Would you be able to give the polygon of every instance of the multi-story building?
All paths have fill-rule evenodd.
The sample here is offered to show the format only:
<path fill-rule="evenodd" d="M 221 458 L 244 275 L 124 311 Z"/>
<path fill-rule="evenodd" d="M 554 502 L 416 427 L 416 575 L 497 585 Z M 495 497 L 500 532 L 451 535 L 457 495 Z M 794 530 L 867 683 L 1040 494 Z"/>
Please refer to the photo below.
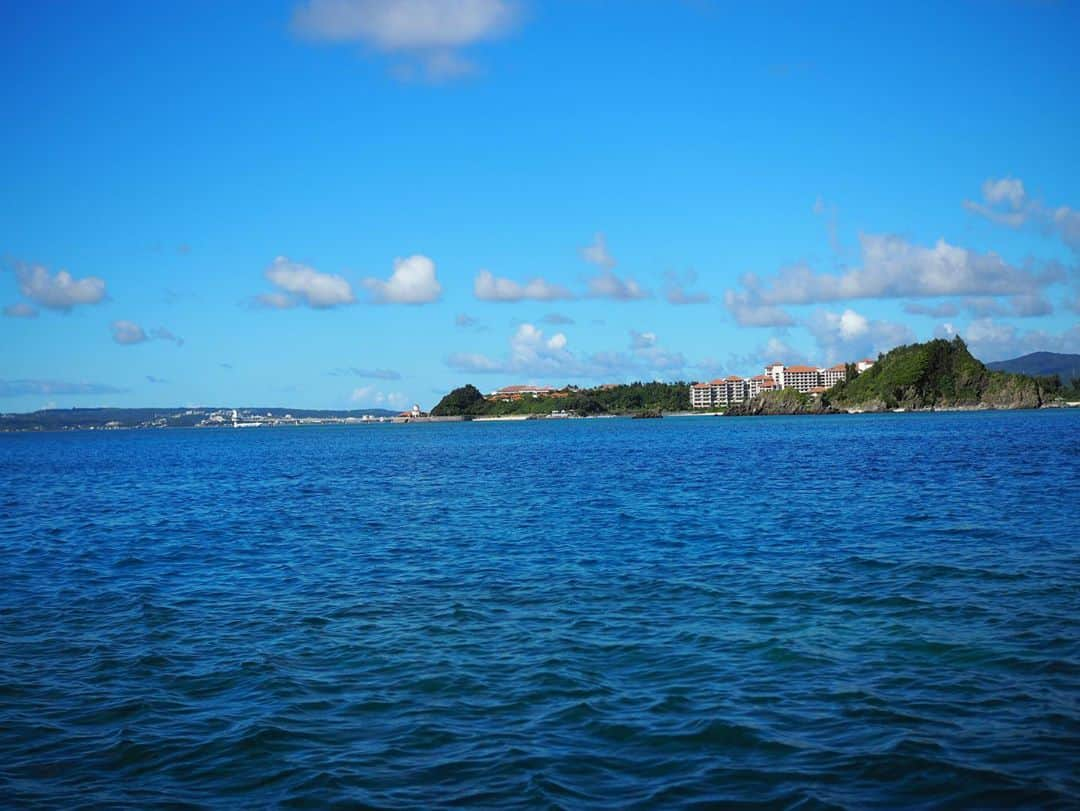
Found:
<path fill-rule="evenodd" d="M 723 407 L 747 400 L 765 391 L 789 388 L 818 397 L 828 389 L 846 379 L 847 366 L 842 364 L 821 368 L 804 365 L 785 366 L 781 361 L 767 364 L 764 373 L 745 379 L 733 375 L 706 383 L 696 383 L 691 386 L 691 407 L 696 408 Z M 874 360 L 865 359 L 857 362 L 856 367 L 860 373 L 874 365 Z"/>
<path fill-rule="evenodd" d="M 759 394 L 764 391 L 768 391 L 780 388 L 780 384 L 776 382 L 774 378 L 767 374 L 762 374 L 751 377 L 747 382 L 747 399 L 751 398 Z"/>
<path fill-rule="evenodd" d="M 691 408 L 710 408 L 715 406 L 714 393 L 714 387 L 712 383 L 695 383 L 690 386 Z"/>
<path fill-rule="evenodd" d="M 811 390 L 819 385 L 818 368 L 802 365 L 783 367 L 781 388 L 793 388 L 802 393 L 810 393 Z"/>
<path fill-rule="evenodd" d="M 750 397 L 749 390 L 749 381 L 733 375 L 726 378 L 713 380 L 707 383 L 696 383 L 691 385 L 691 404 L 693 408 L 725 407 L 731 404 L 743 402 Z"/>
<path fill-rule="evenodd" d="M 839 364 L 837 365 L 819 370 L 820 378 L 820 385 L 827 389 L 845 380 L 846 374 L 846 364 Z"/>
<path fill-rule="evenodd" d="M 500 388 L 488 395 L 486 399 L 493 400 L 500 400 L 504 401 L 517 400 L 527 397 L 536 398 L 546 396 L 553 396 L 559 391 L 553 387 L 547 386 L 512 385 Z"/>

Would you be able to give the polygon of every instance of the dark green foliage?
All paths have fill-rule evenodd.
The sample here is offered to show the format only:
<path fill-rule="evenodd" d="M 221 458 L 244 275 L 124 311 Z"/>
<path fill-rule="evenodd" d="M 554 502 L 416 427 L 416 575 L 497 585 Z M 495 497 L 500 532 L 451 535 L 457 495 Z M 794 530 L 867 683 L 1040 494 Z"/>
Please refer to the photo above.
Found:
<path fill-rule="evenodd" d="M 431 416 L 475 416 L 487 413 L 486 408 L 488 404 L 483 395 L 475 386 L 468 384 L 452 391 L 443 397 L 437 405 L 431 411 Z"/>
<path fill-rule="evenodd" d="M 1025 376 L 1000 372 L 992 372 L 971 355 L 959 336 L 950 341 L 939 339 L 920 344 L 900 346 L 880 357 L 873 367 L 854 378 L 838 384 L 825 394 L 829 404 L 840 407 L 876 410 L 887 408 L 923 408 L 976 406 L 1007 407 L 1038 407 L 1042 402 L 1042 387 L 1038 381 Z"/>
<path fill-rule="evenodd" d="M 461 387 L 446 395 L 431 412 L 433 416 L 503 416 L 529 414 L 543 415 L 563 410 L 581 415 L 638 413 L 645 410 L 666 411 L 681 411 L 689 408 L 689 383 L 663 383 L 654 381 L 648 383 L 638 382 L 606 388 L 584 389 L 568 386 L 568 395 L 556 397 L 526 397 L 510 401 L 488 401 L 472 384 Z"/>
<path fill-rule="evenodd" d="M 590 390 L 589 394 L 594 398 L 610 413 L 626 413 L 644 410 L 673 411 L 686 411 L 689 407 L 689 384 L 684 382 L 666 383 L 653 381 L 648 383 L 636 382 L 611 388 Z"/>

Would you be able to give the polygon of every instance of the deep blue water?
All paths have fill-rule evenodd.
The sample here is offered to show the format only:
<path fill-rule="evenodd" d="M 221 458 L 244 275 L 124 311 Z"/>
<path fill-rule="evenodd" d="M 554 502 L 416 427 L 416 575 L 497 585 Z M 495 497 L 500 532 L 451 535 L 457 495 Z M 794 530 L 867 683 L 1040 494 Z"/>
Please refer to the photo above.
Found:
<path fill-rule="evenodd" d="M 0 435 L 0 799 L 7 805 L 142 807 L 168 802 L 200 806 L 553 807 L 1078 807 L 1080 784 L 1080 411 L 802 418 L 614 420 L 526 423 Z"/>

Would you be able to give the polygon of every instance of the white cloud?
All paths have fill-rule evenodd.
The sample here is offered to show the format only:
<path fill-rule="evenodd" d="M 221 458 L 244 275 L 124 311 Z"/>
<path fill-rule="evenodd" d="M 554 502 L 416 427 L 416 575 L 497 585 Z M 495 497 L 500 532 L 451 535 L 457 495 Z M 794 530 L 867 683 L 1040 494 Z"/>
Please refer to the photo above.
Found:
<path fill-rule="evenodd" d="M 1014 315 L 1020 317 L 1037 317 L 1051 314 L 1053 310 L 1051 303 L 1043 296 L 1039 294 L 1028 294 L 1012 297 L 1009 301 Z"/>
<path fill-rule="evenodd" d="M 982 186 L 982 202 L 965 200 L 964 205 L 968 210 L 998 224 L 1013 228 L 1031 226 L 1044 233 L 1056 236 L 1074 251 L 1080 254 L 1080 211 L 1067 206 L 1048 206 L 1039 200 L 1030 197 L 1020 179 L 1007 177 L 998 179 L 988 179 Z"/>
<path fill-rule="evenodd" d="M 686 289 L 697 282 L 697 273 L 690 271 L 683 275 L 671 272 L 665 274 L 665 297 L 668 302 L 674 305 L 683 305 L 705 303 L 710 300 L 709 294 L 704 292 L 691 292 Z"/>
<path fill-rule="evenodd" d="M 989 179 L 983 183 L 983 197 L 989 204 L 997 204 L 1006 202 L 1015 210 L 1021 209 L 1026 200 L 1026 192 L 1022 181 L 1014 178 L 1003 178 L 1001 179 Z"/>
<path fill-rule="evenodd" d="M 400 392 L 382 392 L 374 386 L 355 387 L 350 396 L 350 400 L 364 408 L 383 408 L 388 407 L 394 409 L 404 408 L 408 401 L 407 395 Z"/>
<path fill-rule="evenodd" d="M 75 278 L 64 269 L 52 275 L 44 266 L 18 263 L 13 270 L 21 293 L 42 307 L 69 312 L 75 306 L 99 303 L 105 298 L 106 290 L 105 282 L 101 278 L 93 277 Z"/>
<path fill-rule="evenodd" d="M 593 298 L 605 298 L 623 301 L 637 300 L 650 298 L 652 294 L 633 279 L 622 279 L 612 271 L 617 263 L 608 251 L 606 239 L 603 233 L 597 232 L 592 243 L 580 249 L 580 255 L 585 261 L 598 267 L 599 271 L 587 279 L 587 296 Z"/>
<path fill-rule="evenodd" d="M 111 325 L 112 337 L 117 344 L 130 345 L 142 343 L 151 340 L 163 340 L 176 343 L 178 347 L 184 345 L 184 340 L 163 327 L 157 327 L 149 333 L 137 323 L 126 320 L 116 320 Z"/>
<path fill-rule="evenodd" d="M 553 325 L 570 325 L 575 323 L 575 320 L 569 316 L 561 313 L 549 313 L 543 317 L 542 322 Z"/>
<path fill-rule="evenodd" d="M 575 296 L 564 287 L 550 283 L 541 278 L 534 278 L 523 284 L 504 278 L 494 276 L 490 271 L 481 270 L 476 277 L 474 283 L 474 293 L 477 299 L 489 301 L 514 302 L 524 300 L 548 300 L 571 299 Z"/>
<path fill-rule="evenodd" d="M 294 8 L 293 28 L 300 35 L 311 39 L 333 42 L 359 42 L 377 51 L 403 57 L 406 61 L 396 66 L 394 74 L 403 79 L 414 79 L 419 75 L 434 81 L 456 78 L 474 72 L 475 68 L 459 51 L 473 44 L 498 38 L 510 32 L 520 20 L 519 4 L 510 0 L 308 0 Z"/>
<path fill-rule="evenodd" d="M 872 357 L 902 344 L 914 342 L 916 337 L 906 326 L 886 321 L 872 320 L 849 308 L 839 313 L 823 311 L 814 314 L 805 325 L 814 337 L 823 354 L 824 362 L 830 364 L 851 361 L 868 356 Z"/>
<path fill-rule="evenodd" d="M 631 344 L 628 352 L 600 352 L 585 356 L 576 355 L 568 347 L 568 340 L 562 332 L 549 337 L 534 325 L 525 323 L 518 326 L 510 339 L 509 352 L 503 359 L 495 359 L 479 353 L 454 353 L 447 358 L 448 365 L 462 371 L 485 374 L 493 373 L 540 377 L 562 383 L 572 378 L 607 379 L 614 377 L 649 377 L 656 374 L 675 373 L 685 368 L 686 362 L 681 354 L 668 352 L 659 346 L 655 333 L 631 331 Z"/>
<path fill-rule="evenodd" d="M 144 342 L 148 340 L 148 336 L 142 327 L 136 323 L 124 320 L 113 321 L 111 327 L 113 339 L 117 344 L 130 345 Z"/>
<path fill-rule="evenodd" d="M 633 279 L 622 279 L 609 270 L 602 270 L 587 280 L 588 296 L 595 298 L 607 298 L 622 301 L 640 300 L 651 297 L 651 293 L 643 288 Z"/>
<path fill-rule="evenodd" d="M 1062 279 L 1065 271 L 1051 263 L 1038 270 L 1014 267 L 992 252 L 982 254 L 941 241 L 929 248 L 913 244 L 898 236 L 865 234 L 860 237 L 863 266 L 838 274 L 819 274 L 804 264 L 786 268 L 770 279 L 762 280 L 750 273 L 742 277 L 743 291 L 728 291 L 724 302 L 741 323 L 761 325 L 771 323 L 770 318 L 783 319 L 779 313 L 767 308 L 782 305 L 798 305 L 873 298 L 910 298 L 967 295 L 1017 295 L 1034 294 L 1047 285 Z"/>
<path fill-rule="evenodd" d="M 1001 316 L 1006 314 L 1006 309 L 1002 303 L 993 297 L 980 296 L 978 297 L 970 297 L 963 300 L 963 304 L 966 310 L 971 314 L 977 317 Z"/>
<path fill-rule="evenodd" d="M 8 317 L 17 318 L 36 318 L 39 314 L 38 310 L 32 306 L 23 302 L 20 302 L 4 307 L 3 314 Z"/>
<path fill-rule="evenodd" d="M 936 305 L 923 304 L 914 302 L 908 302 L 904 304 L 903 308 L 906 313 L 916 315 L 923 315 L 938 318 L 953 317 L 957 315 L 959 311 L 957 306 L 950 302 L 943 302 Z"/>
<path fill-rule="evenodd" d="M 184 345 L 184 339 L 175 335 L 168 329 L 164 327 L 157 327 L 152 331 L 152 335 L 155 339 L 169 341 L 174 343 L 179 347 Z"/>
<path fill-rule="evenodd" d="M 271 292 L 258 295 L 251 300 L 251 306 L 256 309 L 288 309 L 298 306 L 298 301 L 288 294 L 276 292 Z"/>
<path fill-rule="evenodd" d="M 828 204 L 819 194 L 812 207 L 812 212 L 817 216 L 826 218 L 826 224 L 831 251 L 834 257 L 840 257 L 846 252 L 839 238 L 838 207 L 834 204 Z"/>
<path fill-rule="evenodd" d="M 347 368 L 339 368 L 332 370 L 329 374 L 333 376 L 351 376 L 384 380 L 400 380 L 402 376 L 400 373 L 394 370 L 381 368 L 370 369 L 364 368 L 349 367 Z"/>
<path fill-rule="evenodd" d="M 302 301 L 312 308 L 325 309 L 351 303 L 356 300 L 352 288 L 346 279 L 338 275 L 322 273 L 309 266 L 291 260 L 284 256 L 278 256 L 264 272 L 264 276 L 283 293 L 269 293 L 257 297 L 256 302 L 265 307 L 281 309 L 292 306 L 298 301 Z"/>
<path fill-rule="evenodd" d="M 1040 330 L 1020 331 L 1013 325 L 994 321 L 988 317 L 971 321 L 963 335 L 974 355 L 984 362 L 989 362 L 1007 359 L 1038 351 L 1073 353 L 1080 352 L 1080 324 L 1075 325 L 1061 333 L 1050 333 Z"/>
<path fill-rule="evenodd" d="M 666 350 L 661 347 L 656 333 L 650 331 L 642 332 L 630 330 L 630 343 L 631 363 L 627 364 L 630 368 L 638 367 L 643 371 L 654 373 L 679 373 L 686 368 L 687 364 L 685 357 L 680 353 Z"/>
<path fill-rule="evenodd" d="M 758 348 L 757 359 L 764 363 L 772 363 L 778 360 L 787 365 L 794 365 L 805 364 L 807 360 L 805 354 L 778 336 L 772 336 L 763 345 Z"/>
<path fill-rule="evenodd" d="M 11 397 L 37 395 L 45 396 L 56 395 L 93 395 L 125 393 L 129 390 L 105 384 L 84 382 L 71 382 L 51 380 L 29 379 L 0 380 L 0 397 Z"/>
<path fill-rule="evenodd" d="M 726 367 L 730 369 L 740 370 L 744 375 L 747 370 L 753 369 L 755 374 L 759 373 L 764 365 L 779 362 L 789 365 L 804 364 L 808 362 L 806 355 L 779 335 L 773 335 L 763 344 L 758 345 L 754 350 L 745 355 L 730 354 Z M 714 361 L 712 367 L 719 366 Z"/>
<path fill-rule="evenodd" d="M 760 302 L 756 295 L 742 291 L 726 290 L 724 296 L 724 304 L 740 326 L 789 326 L 794 324 L 794 319 L 781 308 Z"/>
<path fill-rule="evenodd" d="M 435 263 L 428 257 L 421 255 L 413 255 L 404 259 L 398 258 L 394 260 L 394 271 L 387 281 L 369 277 L 363 281 L 364 287 L 370 291 L 373 301 L 377 303 L 392 303 L 421 304 L 435 301 L 440 297 L 442 288 L 436 277 Z"/>
<path fill-rule="evenodd" d="M 606 238 L 603 233 L 597 232 L 594 237 L 593 242 L 580 250 L 581 257 L 588 262 L 604 269 L 612 269 L 616 264 L 616 260 L 608 253 Z"/>

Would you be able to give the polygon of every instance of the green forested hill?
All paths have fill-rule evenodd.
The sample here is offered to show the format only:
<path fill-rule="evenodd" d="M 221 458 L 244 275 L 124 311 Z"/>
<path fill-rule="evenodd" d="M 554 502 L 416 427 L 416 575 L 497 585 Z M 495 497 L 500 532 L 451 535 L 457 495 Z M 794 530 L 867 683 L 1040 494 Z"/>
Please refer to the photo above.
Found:
<path fill-rule="evenodd" d="M 487 401 L 475 386 L 468 385 L 455 389 L 444 397 L 431 412 L 433 416 L 499 416 L 521 414 L 544 414 L 564 410 L 584 415 L 607 414 L 629 414 L 647 411 L 686 411 L 689 406 L 689 383 L 636 382 L 629 384 L 589 389 L 570 388 L 566 396 L 527 398 L 509 402 Z"/>
<path fill-rule="evenodd" d="M 939 339 L 919 344 L 900 346 L 881 356 L 874 366 L 856 377 L 834 387 L 826 393 L 827 402 L 835 407 L 874 410 L 898 408 L 912 409 L 962 407 L 1037 408 L 1054 386 L 1053 381 L 1039 380 L 1028 376 L 990 370 L 971 355 L 962 339 L 957 337 L 951 341 Z"/>

